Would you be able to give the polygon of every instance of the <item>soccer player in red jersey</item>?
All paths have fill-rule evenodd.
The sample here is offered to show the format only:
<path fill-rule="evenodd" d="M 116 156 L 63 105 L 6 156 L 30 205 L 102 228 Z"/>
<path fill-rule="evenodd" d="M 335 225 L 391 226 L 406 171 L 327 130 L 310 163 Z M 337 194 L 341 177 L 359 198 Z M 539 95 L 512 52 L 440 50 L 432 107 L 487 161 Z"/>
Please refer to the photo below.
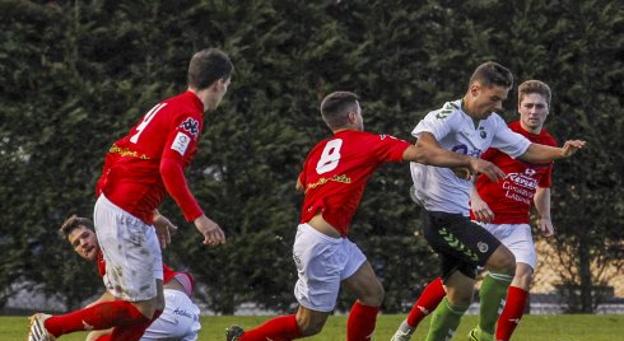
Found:
<path fill-rule="evenodd" d="M 201 327 L 199 321 L 199 309 L 190 299 L 193 289 L 193 279 L 189 273 L 174 271 L 163 263 L 163 282 L 165 302 L 165 309 L 158 319 L 153 322 L 141 337 L 141 341 L 155 340 L 164 338 L 189 341 L 196 340 Z M 78 255 L 88 261 L 96 264 L 100 277 L 105 276 L 106 264 L 98 243 L 92 223 L 89 219 L 73 215 L 64 222 L 59 230 L 60 234 L 68 241 Z M 89 333 L 87 340 L 105 341 L 110 338 L 112 329 L 93 331 Z M 101 297 L 87 306 L 92 306 L 102 302 L 115 300 L 114 296 L 106 290 Z M 162 224 L 169 225 L 174 228 L 168 219 L 162 216 L 155 217 L 154 225 Z M 86 325 L 84 330 L 89 330 L 90 326 Z"/>
<path fill-rule="evenodd" d="M 366 185 L 373 172 L 382 164 L 390 162 L 413 161 L 445 167 L 466 166 L 472 171 L 486 174 L 495 181 L 503 174 L 489 162 L 448 151 L 434 146 L 426 148 L 419 144 L 413 145 L 391 136 L 365 132 L 358 97 L 350 92 L 334 92 L 323 99 L 320 110 L 323 120 L 333 132 L 332 136 L 318 143 L 308 154 L 297 182 L 297 188 L 305 193 L 300 216 L 300 221 L 293 248 L 293 258 L 300 276 L 293 291 L 300 306 L 296 314 L 277 317 L 256 328 L 246 331 L 237 326 L 229 328 L 226 335 L 227 341 L 244 341 L 289 340 L 319 334 L 335 305 L 339 290 L 342 285 L 358 297 L 350 312 L 347 325 L 347 341 L 370 340 L 374 332 L 377 315 L 384 296 L 383 288 L 362 251 L 347 237 L 353 216 L 360 202 Z"/>
<path fill-rule="evenodd" d="M 490 147 L 481 157 L 499 166 L 506 174 L 504 181 L 492 182 L 481 176 L 477 178 L 475 187 L 471 195 L 471 219 L 482 222 L 485 229 L 502 242 L 514 254 L 516 261 L 516 270 L 507 293 L 507 299 L 496 329 L 496 340 L 509 340 L 513 331 L 523 314 L 537 258 L 529 224 L 529 214 L 533 202 L 539 216 L 539 228 L 547 236 L 553 236 L 554 230 L 550 216 L 550 191 L 553 164 L 531 164 L 518 159 L 514 159 L 497 149 Z M 551 91 L 546 83 L 536 80 L 529 80 L 521 84 L 518 89 L 518 111 L 521 119 L 508 125 L 511 130 L 524 136 L 533 143 L 551 146 L 558 145 L 555 140 L 543 126 L 550 109 Z M 492 341 L 499 308 L 506 292 L 490 284 L 491 278 L 510 279 L 507 275 L 490 272 L 485 278 L 480 293 L 481 305 L 479 326 L 471 330 L 469 337 L 475 341 Z M 434 310 L 446 294 L 441 278 L 437 278 L 426 286 L 404 322 L 413 331 L 421 320 L 430 312 Z M 397 332 L 392 340 L 396 341 L 409 340 L 410 334 Z"/>
<path fill-rule="evenodd" d="M 495 149 L 490 149 L 481 157 L 498 165 L 506 174 L 505 180 L 497 183 L 490 182 L 478 176 L 471 198 L 471 219 L 481 221 L 484 227 L 510 249 L 516 258 L 516 270 L 510 285 L 507 291 L 481 289 L 481 311 L 479 325 L 471 331 L 472 340 L 492 340 L 491 335 L 495 332 L 495 340 L 508 341 L 523 315 L 537 261 L 537 256 L 532 237 L 529 218 L 532 204 L 534 204 L 539 218 L 537 227 L 547 236 L 552 236 L 554 232 L 550 211 L 550 189 L 552 182 L 553 163 L 538 165 L 515 160 Z M 543 126 L 549 112 L 551 97 L 551 91 L 548 85 L 538 80 L 530 80 L 522 83 L 518 89 L 518 109 L 520 120 L 508 124 L 512 130 L 524 136 L 534 143 L 557 146 L 556 140 Z M 507 294 L 503 310 L 499 318 L 497 312 Z M 495 272 L 485 276 L 495 276 Z"/>
<path fill-rule="evenodd" d="M 198 141 L 203 128 L 203 112 L 217 109 L 228 88 L 233 67 L 228 55 L 217 49 L 205 49 L 194 54 L 189 65 L 187 77 L 188 89 L 183 93 L 160 102 L 146 113 L 127 135 L 114 143 L 107 154 L 103 171 L 96 190 L 99 195 L 94 210 L 95 229 L 107 266 L 104 282 L 108 291 L 118 299 L 112 302 L 105 302 L 62 316 L 64 319 L 44 319 L 43 314 L 35 314 L 31 319 L 31 330 L 29 339 L 35 341 L 52 339 L 62 330 L 80 330 L 84 322 L 98 330 L 114 327 L 111 340 L 138 340 L 152 321 L 158 317 L 164 306 L 162 279 L 162 255 L 153 224 L 154 212 L 168 193 L 181 209 L 187 221 L 192 222 L 203 236 L 205 245 L 215 246 L 225 242 L 224 233 L 218 225 L 204 214 L 188 187 L 183 171 L 189 164 L 196 151 Z"/>

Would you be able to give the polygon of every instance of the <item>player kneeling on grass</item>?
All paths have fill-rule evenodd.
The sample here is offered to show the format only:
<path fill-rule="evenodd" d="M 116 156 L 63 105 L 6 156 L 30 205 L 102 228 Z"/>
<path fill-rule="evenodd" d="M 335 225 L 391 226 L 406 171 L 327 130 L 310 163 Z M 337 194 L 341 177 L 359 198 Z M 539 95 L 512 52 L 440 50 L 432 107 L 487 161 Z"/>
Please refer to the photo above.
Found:
<path fill-rule="evenodd" d="M 226 335 L 227 341 L 244 341 L 289 340 L 319 334 L 335 306 L 340 287 L 345 287 L 357 296 L 357 300 L 352 307 L 347 321 L 347 341 L 371 340 L 374 331 L 377 317 L 384 295 L 383 287 L 363 253 L 348 237 L 351 221 L 361 200 L 366 185 L 375 170 L 384 163 L 407 161 L 419 162 L 444 167 L 465 166 L 472 171 L 486 174 L 494 180 L 502 178 L 502 172 L 489 162 L 444 150 L 433 145 L 427 146 L 414 145 L 391 136 L 365 132 L 360 104 L 356 95 L 350 92 L 335 92 L 325 97 L 321 104 L 321 116 L 334 134 L 316 145 L 309 153 L 299 176 L 297 187 L 305 193 L 298 228 L 293 248 L 293 258 L 297 268 L 299 278 L 295 286 L 294 293 L 299 305 L 297 314 L 277 317 L 256 328 L 246 331 L 237 326 L 230 327 Z"/>
<path fill-rule="evenodd" d="M 177 272 L 163 264 L 163 283 L 165 303 L 165 308 L 161 315 L 152 323 L 144 333 L 140 340 L 171 340 L 188 341 L 197 340 L 198 334 L 201 327 L 199 320 L 199 309 L 190 299 L 193 288 L 193 279 L 189 273 Z M 65 221 L 58 232 L 70 243 L 77 254 L 84 259 L 90 262 L 96 263 L 99 274 L 102 278 L 106 270 L 106 266 L 92 223 L 89 219 L 74 215 Z M 92 331 L 87 335 L 87 341 L 103 341 L 110 340 L 112 329 Z M 99 299 L 91 303 L 87 307 L 108 301 L 114 301 L 115 297 L 107 290 Z M 58 323 L 64 320 L 70 321 L 73 317 L 69 314 L 57 316 L 44 316 L 41 320 L 45 322 L 50 319 L 56 319 Z M 168 219 L 160 215 L 155 218 L 155 224 L 171 224 Z M 84 330 L 91 330 L 92 326 L 84 323 Z"/>

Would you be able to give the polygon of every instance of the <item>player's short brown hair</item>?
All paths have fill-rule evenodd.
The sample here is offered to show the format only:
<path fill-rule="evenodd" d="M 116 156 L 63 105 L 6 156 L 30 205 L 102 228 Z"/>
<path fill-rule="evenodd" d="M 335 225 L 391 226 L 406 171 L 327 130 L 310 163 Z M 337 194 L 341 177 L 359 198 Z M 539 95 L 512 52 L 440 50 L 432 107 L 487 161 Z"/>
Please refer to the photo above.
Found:
<path fill-rule="evenodd" d="M 492 61 L 488 61 L 480 65 L 476 68 L 469 81 L 469 85 L 476 81 L 485 86 L 499 86 L 503 87 L 508 88 L 512 87 L 513 83 L 513 75 L 510 70 L 503 66 L 497 63 Z"/>
<path fill-rule="evenodd" d="M 520 84 L 518 88 L 518 104 L 520 104 L 525 96 L 529 94 L 535 93 L 541 95 L 546 99 L 548 107 L 550 107 L 550 105 L 552 94 L 550 87 L 545 83 L 541 81 L 537 80 L 527 80 Z"/>
<path fill-rule="evenodd" d="M 73 231 L 81 226 L 84 226 L 90 230 L 94 230 L 94 226 L 91 220 L 87 218 L 81 217 L 74 214 L 64 221 L 59 230 L 59 235 L 65 239 L 67 239 L 71 233 Z"/>
<path fill-rule="evenodd" d="M 189 87 L 199 90 L 207 88 L 219 79 L 226 79 L 230 77 L 234 69 L 233 65 L 227 54 L 220 50 L 215 48 L 209 48 L 198 51 L 194 54 L 189 64 L 187 78 L 187 83 Z"/>
<path fill-rule="evenodd" d="M 358 96 L 354 93 L 346 91 L 337 91 L 329 94 L 322 100 L 320 108 L 322 118 L 331 129 L 335 129 L 343 127 L 348 124 L 348 113 L 355 110 L 358 99 Z"/>

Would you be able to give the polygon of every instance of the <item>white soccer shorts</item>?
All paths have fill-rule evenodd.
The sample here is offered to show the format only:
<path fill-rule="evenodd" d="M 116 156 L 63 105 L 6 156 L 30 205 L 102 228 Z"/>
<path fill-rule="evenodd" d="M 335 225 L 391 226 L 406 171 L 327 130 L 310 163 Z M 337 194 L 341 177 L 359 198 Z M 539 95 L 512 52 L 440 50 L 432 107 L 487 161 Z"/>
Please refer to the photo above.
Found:
<path fill-rule="evenodd" d="M 148 300 L 154 298 L 157 294 L 156 279 L 163 280 L 163 270 L 161 250 L 154 227 L 145 223 L 109 201 L 104 195 L 100 195 L 95 205 L 94 212 L 94 223 L 98 241 L 106 262 L 106 273 L 103 279 L 107 290 L 117 298 L 132 302 Z"/>
<path fill-rule="evenodd" d="M 534 271 L 537 263 L 537 256 L 531 232 L 531 227 L 527 224 L 490 224 L 478 223 L 482 226 L 500 241 L 513 253 L 517 262 L 521 262 L 529 265 Z"/>
<path fill-rule="evenodd" d="M 322 233 L 307 224 L 300 224 L 298 228 L 293 248 L 293 258 L 297 268 L 299 278 L 294 289 L 294 293 L 297 300 L 303 307 L 320 312 L 331 312 L 335 307 L 340 287 L 341 281 L 350 277 L 365 263 L 366 258 L 362 251 L 352 242 L 346 238 L 333 238 Z"/>
<path fill-rule="evenodd" d="M 165 309 L 158 319 L 152 323 L 142 336 L 141 341 L 162 340 L 195 341 L 201 328 L 200 321 L 200 310 L 185 293 L 174 289 L 164 289 Z"/>

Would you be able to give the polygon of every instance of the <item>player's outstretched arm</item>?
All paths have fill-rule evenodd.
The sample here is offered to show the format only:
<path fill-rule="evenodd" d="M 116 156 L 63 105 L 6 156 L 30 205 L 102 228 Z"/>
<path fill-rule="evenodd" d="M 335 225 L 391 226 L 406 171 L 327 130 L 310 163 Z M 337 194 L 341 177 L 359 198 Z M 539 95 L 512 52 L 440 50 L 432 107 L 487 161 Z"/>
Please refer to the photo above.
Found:
<path fill-rule="evenodd" d="M 567 140 L 563 147 L 559 148 L 535 143 L 531 143 L 529 147 L 524 154 L 522 154 L 519 158 L 530 163 L 540 164 L 549 163 L 555 160 L 570 157 L 580 149 L 584 148 L 586 142 L 583 140 Z"/>
<path fill-rule="evenodd" d="M 493 182 L 503 178 L 505 175 L 500 169 L 490 162 L 446 150 L 441 147 L 433 135 L 425 132 L 420 135 L 416 144 L 407 148 L 403 154 L 403 160 L 410 161 L 440 167 L 454 168 L 459 167 L 467 167 L 472 173 L 482 173 L 489 177 Z"/>

